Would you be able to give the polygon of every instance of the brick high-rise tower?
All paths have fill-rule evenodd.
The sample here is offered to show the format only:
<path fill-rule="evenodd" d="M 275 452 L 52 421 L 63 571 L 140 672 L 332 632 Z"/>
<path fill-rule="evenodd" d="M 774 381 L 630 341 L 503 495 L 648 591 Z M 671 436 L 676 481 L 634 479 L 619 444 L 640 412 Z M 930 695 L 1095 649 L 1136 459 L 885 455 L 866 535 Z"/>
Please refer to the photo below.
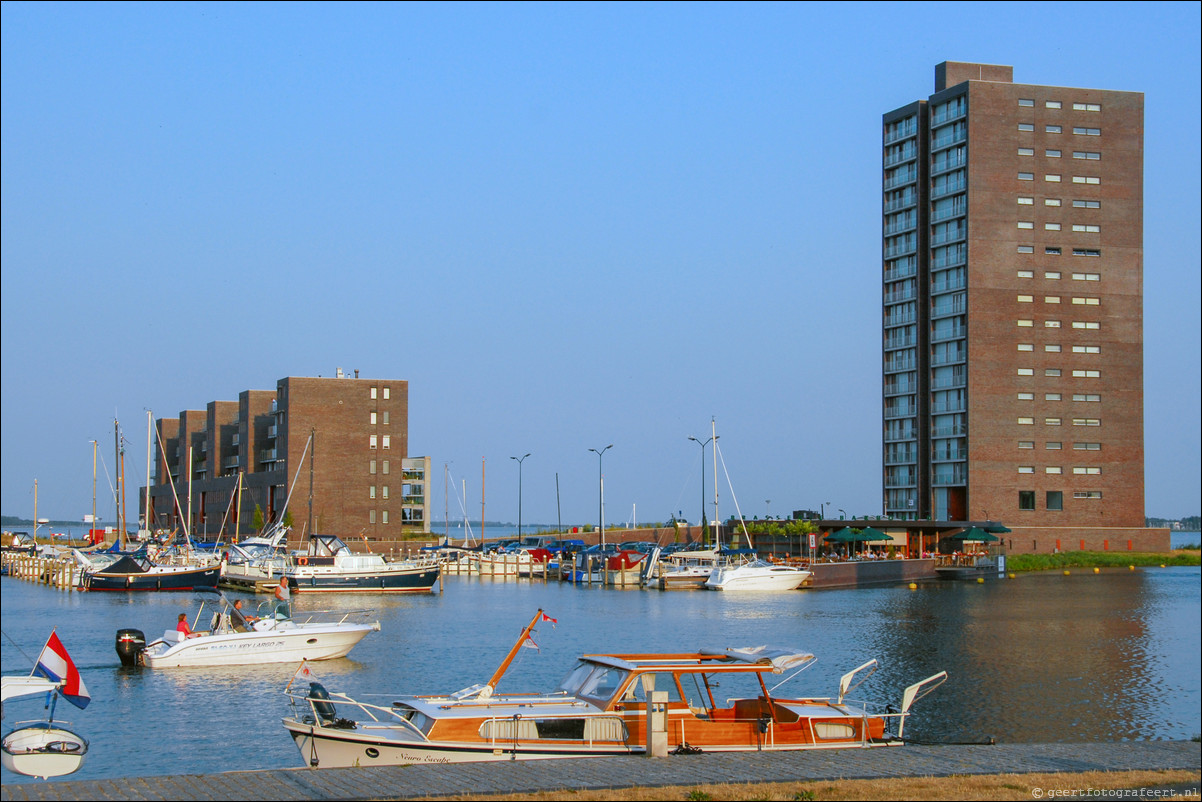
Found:
<path fill-rule="evenodd" d="M 884 510 L 892 518 L 964 521 L 994 519 L 1013 527 L 1021 550 L 1048 551 L 1063 538 L 1074 549 L 1081 538 L 1121 540 L 1144 528 L 1142 276 L 1143 264 L 1143 93 L 1013 83 L 1009 66 L 946 62 L 936 67 L 935 94 L 883 115 L 883 276 Z"/>

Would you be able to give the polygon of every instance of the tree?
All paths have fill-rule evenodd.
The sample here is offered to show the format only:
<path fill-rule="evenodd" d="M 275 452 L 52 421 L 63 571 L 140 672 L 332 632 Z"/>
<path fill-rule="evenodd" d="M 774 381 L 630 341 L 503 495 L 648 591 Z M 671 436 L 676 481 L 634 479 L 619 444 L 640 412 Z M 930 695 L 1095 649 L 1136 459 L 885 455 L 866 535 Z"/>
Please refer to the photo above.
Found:
<path fill-rule="evenodd" d="M 253 514 L 252 525 L 256 531 L 261 533 L 264 527 L 265 522 L 262 507 L 256 503 Z"/>

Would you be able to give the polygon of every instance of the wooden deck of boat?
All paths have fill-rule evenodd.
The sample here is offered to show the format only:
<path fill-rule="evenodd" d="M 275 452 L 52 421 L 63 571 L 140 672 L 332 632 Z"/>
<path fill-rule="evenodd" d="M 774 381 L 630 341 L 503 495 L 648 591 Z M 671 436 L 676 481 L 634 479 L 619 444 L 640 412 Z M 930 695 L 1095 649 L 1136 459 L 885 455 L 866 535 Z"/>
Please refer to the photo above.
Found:
<path fill-rule="evenodd" d="M 213 800 L 244 799 L 269 800 L 380 800 L 446 796 L 458 794 L 526 794 L 538 792 L 720 783 L 792 782 L 947 776 L 1133 770 L 1171 770 L 1202 771 L 1202 744 L 1195 741 L 1149 741 L 1113 743 L 904 746 L 899 748 L 849 749 L 778 753 L 697 754 L 654 759 L 630 757 L 360 768 L 290 769 L 2 785 L 1 800 L 173 800 L 180 799 Z"/>

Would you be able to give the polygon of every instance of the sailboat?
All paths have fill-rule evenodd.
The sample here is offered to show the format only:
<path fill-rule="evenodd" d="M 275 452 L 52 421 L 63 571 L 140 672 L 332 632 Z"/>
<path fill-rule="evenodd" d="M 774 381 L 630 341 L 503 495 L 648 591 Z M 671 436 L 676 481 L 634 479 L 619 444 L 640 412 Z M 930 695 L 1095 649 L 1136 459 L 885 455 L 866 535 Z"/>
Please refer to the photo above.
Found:
<path fill-rule="evenodd" d="M 88 740 L 70 729 L 67 722 L 54 720 L 54 709 L 59 695 L 83 710 L 90 701 L 90 696 L 72 660 L 56 634 L 52 633 L 38 659 L 34 672 L 27 676 L 5 676 L 0 679 L 0 701 L 49 694 L 49 714 L 45 720 L 20 722 L 0 741 L 0 755 L 4 767 L 17 774 L 45 778 L 61 776 L 72 773 L 80 768 L 88 750 Z"/>

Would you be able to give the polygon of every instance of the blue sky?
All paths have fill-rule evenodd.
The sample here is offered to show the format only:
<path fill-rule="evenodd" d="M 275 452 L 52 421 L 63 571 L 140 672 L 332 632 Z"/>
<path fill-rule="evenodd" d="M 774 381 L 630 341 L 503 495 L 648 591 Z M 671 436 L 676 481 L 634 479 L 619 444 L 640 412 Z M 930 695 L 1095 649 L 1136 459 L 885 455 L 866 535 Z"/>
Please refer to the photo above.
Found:
<path fill-rule="evenodd" d="M 523 462 L 523 521 L 584 523 L 597 519 L 598 458 L 587 449 L 604 447 L 606 523 L 699 515 L 701 448 L 715 418 L 723 461 L 719 511 L 760 517 L 820 506 L 864 515 L 880 512 L 880 115 L 932 92 L 934 66 L 945 59 L 1014 65 L 1015 82 L 1141 91 L 1145 96 L 1146 512 L 1173 517 L 1199 513 L 1199 217 L 1199 3 L 672 4 L 68 4 L 5 2 L 2 7 L 2 512 L 30 517 L 36 478 L 41 516 L 78 520 L 91 509 L 92 439 L 101 441 L 100 513 L 111 521 L 112 419 L 120 418 L 131 444 L 126 479 L 135 487 L 145 470 L 145 409 L 165 417 L 292 376 L 333 376 L 336 369 L 410 382 L 410 453 L 433 457 L 435 518 L 442 519 L 444 464 L 478 516 L 484 463 L 488 519 L 517 520 L 517 455 Z"/>

